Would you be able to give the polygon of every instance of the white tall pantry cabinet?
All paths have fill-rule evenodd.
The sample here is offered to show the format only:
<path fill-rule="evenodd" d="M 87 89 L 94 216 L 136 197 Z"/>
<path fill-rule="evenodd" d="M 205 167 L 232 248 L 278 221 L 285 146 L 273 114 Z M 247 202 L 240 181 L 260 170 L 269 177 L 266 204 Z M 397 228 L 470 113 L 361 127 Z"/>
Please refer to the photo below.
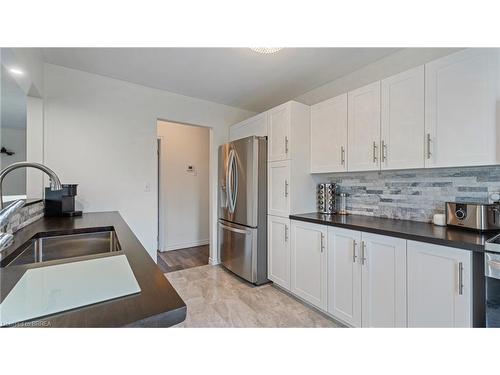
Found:
<path fill-rule="evenodd" d="M 315 211 L 315 182 L 309 173 L 310 163 L 310 111 L 309 106 L 292 101 L 267 111 L 268 125 L 268 264 L 268 278 L 284 289 L 291 290 L 291 272 L 290 268 L 293 261 L 290 249 L 290 214 Z M 282 267 L 288 267 L 287 273 Z M 278 259 L 285 263 L 278 264 Z"/>

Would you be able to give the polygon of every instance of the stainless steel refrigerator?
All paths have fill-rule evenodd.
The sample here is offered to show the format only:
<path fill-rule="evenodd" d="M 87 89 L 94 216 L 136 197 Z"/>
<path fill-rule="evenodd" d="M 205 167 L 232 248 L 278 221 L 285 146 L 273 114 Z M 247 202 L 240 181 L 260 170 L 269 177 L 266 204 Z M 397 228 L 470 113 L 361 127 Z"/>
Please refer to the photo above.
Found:
<path fill-rule="evenodd" d="M 228 143 L 219 147 L 218 192 L 218 236 L 219 256 L 224 267 L 255 285 L 259 285 L 267 282 L 267 154 L 267 138 L 252 136 Z"/>

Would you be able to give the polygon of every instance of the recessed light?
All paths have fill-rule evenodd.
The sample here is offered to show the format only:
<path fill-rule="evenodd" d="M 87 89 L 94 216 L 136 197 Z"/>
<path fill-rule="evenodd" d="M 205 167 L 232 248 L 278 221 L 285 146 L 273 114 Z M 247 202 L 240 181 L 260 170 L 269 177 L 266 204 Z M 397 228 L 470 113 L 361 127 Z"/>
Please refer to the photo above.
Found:
<path fill-rule="evenodd" d="M 24 75 L 24 72 L 22 70 L 15 68 L 11 68 L 9 69 L 10 73 L 11 73 L 15 75 Z"/>
<path fill-rule="evenodd" d="M 254 47 L 256 48 L 251 48 L 253 51 L 264 54 L 270 54 L 275 53 L 284 48 L 281 47 Z"/>

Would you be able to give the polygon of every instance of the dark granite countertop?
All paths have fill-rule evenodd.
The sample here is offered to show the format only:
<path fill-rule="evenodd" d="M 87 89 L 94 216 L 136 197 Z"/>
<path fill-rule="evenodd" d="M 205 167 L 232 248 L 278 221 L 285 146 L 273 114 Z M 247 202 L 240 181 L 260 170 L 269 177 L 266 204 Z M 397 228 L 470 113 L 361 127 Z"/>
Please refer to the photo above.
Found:
<path fill-rule="evenodd" d="M 29 322 L 28 326 L 55 327 L 121 327 L 125 326 L 154 327 L 165 327 L 174 325 L 183 321 L 186 316 L 186 305 L 149 255 L 118 212 L 102 212 L 100 213 L 86 213 L 79 217 L 45 217 L 26 227 L 16 232 L 14 242 L 8 254 L 4 254 L 3 264 L 6 264 L 31 239 L 42 236 L 58 234 L 75 234 L 97 229 L 106 230 L 114 229 L 122 249 L 119 253 L 125 254 L 136 279 L 141 289 L 140 293 L 111 300 L 36 319 Z M 0 301 L 2 301 L 22 275 L 27 269 L 42 266 L 39 264 L 0 268 Z M 51 261 L 54 263 L 72 261 Z"/>
<path fill-rule="evenodd" d="M 303 221 L 332 226 L 395 237 L 464 249 L 480 252 L 484 252 L 484 245 L 486 240 L 499 233 L 499 231 L 482 233 L 460 228 L 436 226 L 430 223 L 374 217 L 358 215 L 326 215 L 317 213 L 302 214 L 290 215 L 290 219 Z"/>

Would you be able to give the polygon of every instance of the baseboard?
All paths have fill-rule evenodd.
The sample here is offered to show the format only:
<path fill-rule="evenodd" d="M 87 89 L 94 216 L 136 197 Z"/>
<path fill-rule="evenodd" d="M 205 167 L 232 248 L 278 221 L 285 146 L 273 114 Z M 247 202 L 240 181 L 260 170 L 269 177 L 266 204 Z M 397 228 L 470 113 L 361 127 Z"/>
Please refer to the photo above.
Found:
<path fill-rule="evenodd" d="M 210 257 L 209 258 L 209 264 L 212 265 L 216 265 L 220 264 L 220 261 L 217 259 Z"/>
<path fill-rule="evenodd" d="M 181 249 L 199 246 L 209 245 L 209 239 L 205 239 L 203 240 L 193 241 L 181 243 L 171 244 L 166 246 L 165 250 L 160 250 L 161 252 Z"/>

